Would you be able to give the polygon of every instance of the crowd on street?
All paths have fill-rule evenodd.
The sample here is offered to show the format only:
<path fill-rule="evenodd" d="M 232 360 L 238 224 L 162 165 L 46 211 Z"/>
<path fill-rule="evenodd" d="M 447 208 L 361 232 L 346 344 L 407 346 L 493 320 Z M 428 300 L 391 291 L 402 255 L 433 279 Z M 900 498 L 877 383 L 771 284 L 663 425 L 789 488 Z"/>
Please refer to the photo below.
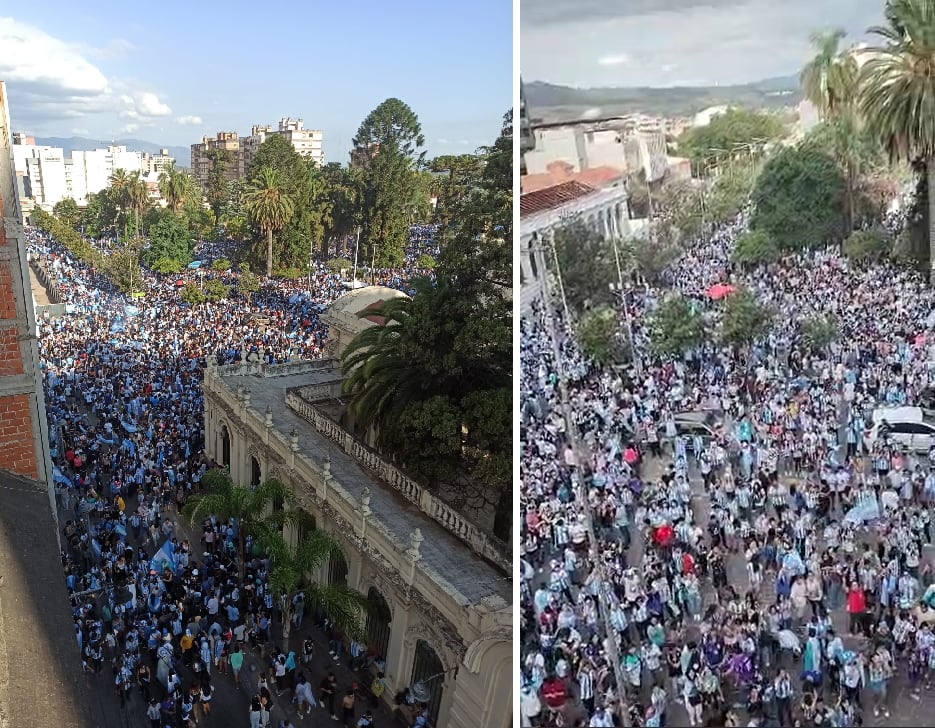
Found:
<path fill-rule="evenodd" d="M 38 320 L 41 361 L 58 503 L 63 531 L 63 566 L 73 609 L 75 635 L 89 680 L 113 685 L 113 700 L 144 715 L 152 728 L 213 725 L 218 683 L 232 684 L 243 699 L 242 720 L 217 724 L 255 728 L 288 728 L 310 715 L 328 723 L 365 728 L 384 714 L 382 681 L 346 682 L 340 667 L 349 657 L 357 669 L 368 663 L 378 666 L 383 658 L 332 630 L 325 614 L 307 614 L 331 655 L 323 655 L 311 635 L 291 650 L 278 648 L 277 606 L 267 582 L 268 562 L 247 545 L 248 563 L 237 563 L 238 522 L 213 516 L 190 529 L 179 513 L 189 495 L 199 490 L 202 475 L 215 464 L 204 457 L 202 375 L 209 359 L 220 365 L 248 359 L 276 363 L 323 357 L 328 331 L 320 316 L 327 306 L 346 291 L 340 277 L 319 264 L 308 292 L 308 278 L 291 281 L 260 278 L 260 289 L 248 299 L 236 293 L 236 273 L 210 270 L 213 258 L 232 257 L 234 243 L 204 244 L 194 252 L 203 265 L 169 277 L 143 271 L 142 297 L 132 299 L 115 289 L 105 277 L 78 261 L 45 233 L 27 228 L 29 257 L 48 270 L 66 305 L 66 314 Z M 180 286 L 213 275 L 234 287 L 229 298 L 193 308 L 179 299 Z M 377 272 L 377 282 L 407 290 L 415 270 L 411 259 L 402 269 Z M 263 656 L 259 672 L 247 672 L 245 656 Z M 296 603 L 296 630 L 301 627 L 305 604 Z M 427 725 L 427 718 L 416 716 L 416 725 Z"/>
<path fill-rule="evenodd" d="M 935 294 L 919 274 L 890 264 L 854 265 L 835 249 L 801 252 L 774 265 L 745 270 L 731 264 L 731 250 L 745 223 L 742 217 L 694 244 L 665 274 L 667 287 L 687 296 L 714 326 L 725 304 L 709 295 L 712 286 L 745 287 L 774 312 L 769 334 L 747 347 L 727 347 L 709 342 L 677 359 L 658 358 L 649 347 L 649 319 L 666 291 L 640 284 L 626 297 L 638 355 L 625 371 L 599 368 L 584 357 L 560 314 L 539 305 L 521 325 L 522 618 L 521 711 L 523 726 L 616 726 L 685 726 L 807 726 L 910 725 L 935 676 L 935 581 L 931 558 L 935 496 L 935 439 L 924 434 L 922 415 L 935 369 Z M 803 334 L 803 322 L 814 316 L 831 317 L 838 329 L 834 343 L 813 347 Z"/>

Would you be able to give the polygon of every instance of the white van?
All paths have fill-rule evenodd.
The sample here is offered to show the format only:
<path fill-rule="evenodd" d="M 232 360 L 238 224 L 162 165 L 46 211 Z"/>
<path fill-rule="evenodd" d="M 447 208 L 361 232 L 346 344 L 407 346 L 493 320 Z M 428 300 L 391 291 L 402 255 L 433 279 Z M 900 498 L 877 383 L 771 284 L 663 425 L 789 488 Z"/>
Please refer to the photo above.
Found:
<path fill-rule="evenodd" d="M 872 446 L 875 441 L 880 437 L 880 431 L 885 422 L 889 439 L 896 444 L 910 451 L 927 453 L 935 441 L 935 423 L 927 419 L 922 408 L 902 406 L 879 408 L 872 413 L 872 425 L 868 445 Z"/>

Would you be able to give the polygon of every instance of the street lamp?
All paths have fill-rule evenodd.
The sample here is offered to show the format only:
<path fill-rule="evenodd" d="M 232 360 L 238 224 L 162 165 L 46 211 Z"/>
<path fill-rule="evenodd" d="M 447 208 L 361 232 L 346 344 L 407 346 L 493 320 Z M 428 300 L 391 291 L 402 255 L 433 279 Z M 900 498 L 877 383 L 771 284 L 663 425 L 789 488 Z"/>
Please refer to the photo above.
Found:
<path fill-rule="evenodd" d="M 358 257 L 361 229 L 359 225 L 357 229 L 357 234 L 355 248 L 352 282 L 352 289 L 356 291 L 356 276 L 358 261 Z"/>

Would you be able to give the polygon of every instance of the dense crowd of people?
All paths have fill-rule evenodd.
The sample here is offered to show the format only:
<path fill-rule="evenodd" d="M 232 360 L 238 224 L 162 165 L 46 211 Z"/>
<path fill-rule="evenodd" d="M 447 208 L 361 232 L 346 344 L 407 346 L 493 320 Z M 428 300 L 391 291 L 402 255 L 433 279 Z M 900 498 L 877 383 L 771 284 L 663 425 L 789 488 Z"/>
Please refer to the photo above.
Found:
<path fill-rule="evenodd" d="M 47 270 L 66 303 L 66 315 L 39 318 L 40 350 L 58 503 L 64 528 L 63 567 L 72 601 L 76 635 L 86 671 L 95 679 L 110 680 L 121 706 L 141 698 L 152 728 L 194 726 L 209 721 L 217 680 L 230 680 L 250 696 L 242 725 L 257 728 L 271 726 L 272 703 L 292 700 L 301 719 L 314 709 L 344 726 L 370 726 L 383 683 L 339 685 L 334 673 L 312 675 L 313 639 L 294 651 L 269 650 L 277 607 L 267 582 L 268 562 L 260 555 L 237 564 L 238 523 L 213 516 L 197 526 L 193 535 L 175 531 L 179 512 L 211 464 L 204 455 L 202 375 L 209 359 L 220 365 L 248 359 L 276 363 L 322 357 L 328 333 L 320 314 L 347 289 L 339 276 L 318 265 L 310 292 L 307 283 L 260 278 L 260 289 L 247 299 L 236 292 L 237 273 L 210 270 L 211 260 L 232 255 L 232 243 L 205 244 L 195 251 L 204 266 L 169 277 L 143 272 L 141 298 L 129 298 L 39 230 L 27 229 L 29 257 Z M 231 297 L 196 308 L 179 299 L 180 284 L 215 275 L 233 288 Z M 376 272 L 377 283 L 408 290 L 417 271 L 411 258 L 402 269 Z M 241 675 L 245 651 L 263 648 L 269 667 L 258 675 Z M 333 647 L 329 660 L 339 663 L 343 641 L 323 614 L 314 617 Z M 346 646 L 357 661 L 368 654 L 365 646 L 353 643 Z M 428 232 L 419 228 L 412 233 L 421 253 Z M 297 627 L 301 625 L 304 603 L 296 603 Z M 379 654 L 368 657 L 379 666 Z"/>
<path fill-rule="evenodd" d="M 692 299 L 713 327 L 725 305 L 707 295 L 714 284 L 746 288 L 775 312 L 768 335 L 746 347 L 724 347 L 710 341 L 677 360 L 654 357 L 648 344 L 650 314 L 667 291 L 639 285 L 627 295 L 642 370 L 633 365 L 623 374 L 593 366 L 582 353 L 560 314 L 539 305 L 521 327 L 522 618 L 521 711 L 524 726 L 611 726 L 626 721 L 633 726 L 853 726 L 886 722 L 897 709 L 890 695 L 898 684 L 916 701 L 935 676 L 935 581 L 929 556 L 935 498 L 935 447 L 904 447 L 885 427 L 873 428 L 882 408 L 924 402 L 935 368 L 935 294 L 919 274 L 888 264 L 854 265 L 833 249 L 793 254 L 774 266 L 743 270 L 731 264 L 731 250 L 745 223 L 742 218 L 693 245 L 665 274 L 668 287 Z M 802 322 L 817 315 L 835 320 L 839 335 L 830 345 L 810 346 Z M 560 361 L 555 360 L 550 324 L 554 323 Z M 561 403 L 563 387 L 570 407 L 567 420 Z"/>

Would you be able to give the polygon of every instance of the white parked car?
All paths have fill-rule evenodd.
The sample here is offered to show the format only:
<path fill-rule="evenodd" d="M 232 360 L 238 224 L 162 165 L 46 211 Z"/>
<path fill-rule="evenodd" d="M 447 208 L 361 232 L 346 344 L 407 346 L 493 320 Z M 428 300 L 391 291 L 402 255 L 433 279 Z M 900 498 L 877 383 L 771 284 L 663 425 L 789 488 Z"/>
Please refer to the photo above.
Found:
<path fill-rule="evenodd" d="M 875 410 L 872 416 L 872 425 L 868 445 L 872 446 L 878 438 L 885 436 L 898 445 L 910 451 L 927 453 L 935 441 L 935 422 L 927 418 L 922 408 L 918 407 L 888 407 Z"/>

